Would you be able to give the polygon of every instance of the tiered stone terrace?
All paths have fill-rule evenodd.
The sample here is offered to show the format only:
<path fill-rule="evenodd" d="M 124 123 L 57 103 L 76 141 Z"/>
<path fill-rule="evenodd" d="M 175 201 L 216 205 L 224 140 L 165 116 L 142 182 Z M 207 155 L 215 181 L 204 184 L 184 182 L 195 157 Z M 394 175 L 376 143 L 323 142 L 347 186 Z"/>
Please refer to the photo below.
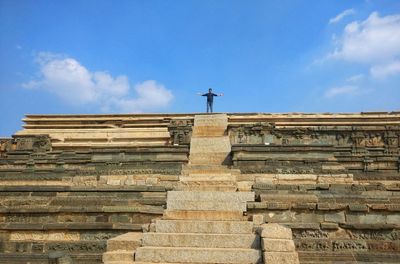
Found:
<path fill-rule="evenodd" d="M 255 200 L 246 202 L 246 214 L 241 224 L 261 225 L 267 223 L 277 223 L 289 228 L 301 263 L 397 263 L 400 258 L 400 157 L 399 152 L 400 112 L 382 113 L 338 114 L 227 114 L 226 132 L 201 122 L 207 116 L 202 114 L 152 115 L 29 115 L 24 119 L 25 127 L 10 138 L 0 139 L 0 263 L 48 263 L 49 252 L 64 251 L 77 263 L 102 263 L 103 252 L 123 251 L 132 262 L 134 255 L 153 243 L 157 233 L 164 233 L 157 246 L 165 247 L 165 239 L 180 247 L 183 241 L 193 247 L 203 247 L 209 236 L 181 235 L 177 242 L 167 233 L 175 233 L 174 228 L 201 228 L 201 224 L 190 224 L 193 219 L 188 219 L 187 206 L 214 206 L 221 203 L 193 202 L 174 202 L 177 210 L 171 215 L 167 202 L 167 191 L 255 192 Z M 269 243 L 262 245 L 265 261 L 284 255 L 292 256 L 290 242 L 271 237 L 265 230 L 260 240 L 276 239 L 277 248 L 271 248 Z M 224 235 L 239 235 L 240 228 L 234 227 Z M 165 233 L 161 228 L 169 224 L 174 227 Z M 219 230 L 209 222 L 206 230 Z M 273 254 L 272 250 L 288 250 L 286 253 Z M 190 213 L 198 218 L 203 209 Z M 220 152 L 214 156 L 209 150 Z M 143 231 L 148 231 L 141 241 Z M 196 115 L 199 122 L 196 128 Z M 221 220 L 226 221 L 226 214 Z"/>

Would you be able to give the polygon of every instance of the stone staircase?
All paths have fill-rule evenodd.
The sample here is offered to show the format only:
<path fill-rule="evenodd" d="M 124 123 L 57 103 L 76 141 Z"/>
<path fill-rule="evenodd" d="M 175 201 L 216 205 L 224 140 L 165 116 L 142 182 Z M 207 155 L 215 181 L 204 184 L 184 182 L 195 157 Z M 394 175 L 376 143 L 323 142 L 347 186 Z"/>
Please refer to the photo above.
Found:
<path fill-rule="evenodd" d="M 175 191 L 168 191 L 167 196 L 167 207 L 163 214 L 163 218 L 155 221 L 152 232 L 144 233 L 140 247 L 136 248 L 134 258 L 127 252 L 123 252 L 121 262 L 125 264 L 134 263 L 148 264 L 153 263 L 196 263 L 200 264 L 235 263 L 245 264 L 256 263 L 263 263 L 263 252 L 260 235 L 255 232 L 255 226 L 245 214 L 247 209 L 247 202 L 253 202 L 255 198 L 255 192 L 238 192 L 236 176 L 241 172 L 229 168 L 231 146 L 226 132 L 227 126 L 227 116 L 223 114 L 196 116 L 191 141 L 189 164 L 183 168 L 179 184 Z M 108 264 L 114 264 L 114 262 L 104 262 Z"/>
<path fill-rule="evenodd" d="M 225 191 L 237 191 L 237 186 L 236 175 L 240 173 L 240 170 L 234 170 L 227 167 L 231 162 L 231 145 L 226 131 L 227 129 L 228 119 L 226 114 L 214 114 L 212 115 L 196 115 L 194 121 L 193 133 L 191 138 L 189 164 L 184 167 L 180 179 L 179 190 Z"/>
<path fill-rule="evenodd" d="M 262 263 L 262 257 L 260 249 L 260 237 L 253 233 L 253 223 L 248 221 L 242 214 L 246 209 L 246 201 L 254 201 L 254 193 L 236 192 L 172 191 L 168 192 L 167 209 L 162 220 L 157 220 L 155 224 L 155 231 L 143 234 L 142 246 L 135 251 L 135 263 Z"/>

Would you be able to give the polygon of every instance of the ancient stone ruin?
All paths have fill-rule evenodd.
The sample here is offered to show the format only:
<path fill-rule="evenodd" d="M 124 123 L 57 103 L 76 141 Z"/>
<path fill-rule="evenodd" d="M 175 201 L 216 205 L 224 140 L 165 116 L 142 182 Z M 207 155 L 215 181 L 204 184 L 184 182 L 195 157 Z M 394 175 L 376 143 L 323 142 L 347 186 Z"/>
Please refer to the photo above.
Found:
<path fill-rule="evenodd" d="M 261 114 L 253 113 L 211 114 L 60 115 L 26 115 L 24 129 L 11 136 L 0 140 L 0 263 L 14 264 L 59 263 L 105 264 L 156 263 L 400 263 L 400 111 L 346 114 Z"/>

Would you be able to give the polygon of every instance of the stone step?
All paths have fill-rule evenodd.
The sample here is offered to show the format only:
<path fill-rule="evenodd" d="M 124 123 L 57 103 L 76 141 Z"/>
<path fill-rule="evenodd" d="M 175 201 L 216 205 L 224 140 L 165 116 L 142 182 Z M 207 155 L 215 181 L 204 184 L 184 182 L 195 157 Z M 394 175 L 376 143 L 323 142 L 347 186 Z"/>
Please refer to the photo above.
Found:
<path fill-rule="evenodd" d="M 156 232 L 163 233 L 202 233 L 225 234 L 251 234 L 253 229 L 253 223 L 249 221 L 213 221 L 179 220 L 156 220 Z"/>
<path fill-rule="evenodd" d="M 119 250 L 117 251 L 113 251 L 105 252 L 103 255 L 103 262 L 107 263 L 116 261 L 117 262 L 132 262 L 134 259 L 134 252 L 132 251 L 127 251 Z"/>
<path fill-rule="evenodd" d="M 185 247 L 179 248 L 157 247 L 142 247 L 137 249 L 135 256 L 135 261 L 156 262 L 177 263 L 238 263 L 242 264 L 253 263 L 261 263 L 262 259 L 260 250 L 252 249 L 232 248 L 228 249 L 224 248 L 197 248 Z"/>
<path fill-rule="evenodd" d="M 208 115 L 195 115 L 194 122 L 194 129 L 196 129 L 198 127 L 206 126 L 210 126 L 227 127 L 228 123 L 228 118 L 226 114 L 212 114 Z"/>
<path fill-rule="evenodd" d="M 186 176 L 180 176 L 179 179 L 181 181 L 236 181 L 236 176 L 234 176 L 230 173 L 210 174 L 202 173 L 204 174 L 196 173 L 191 173 L 190 175 Z"/>
<path fill-rule="evenodd" d="M 201 172 L 204 171 L 208 171 L 225 172 L 229 172 L 233 170 L 239 170 L 237 169 L 232 169 L 227 166 L 221 165 L 208 165 L 210 164 L 202 165 L 193 165 L 187 164 L 183 166 L 182 170 L 184 171 L 188 170 L 196 172 L 197 171 Z"/>
<path fill-rule="evenodd" d="M 176 190 L 185 191 L 212 191 L 231 192 L 236 192 L 237 188 L 236 183 L 230 182 L 226 182 L 222 183 L 218 182 L 185 182 L 183 183 L 179 183 L 179 185 L 175 188 Z"/>
<path fill-rule="evenodd" d="M 240 170 L 236 169 L 209 169 L 211 170 L 203 169 L 183 169 L 181 172 L 183 176 L 200 175 L 240 175 Z M 221 167 L 224 165 L 216 165 Z"/>
<path fill-rule="evenodd" d="M 233 202 L 240 202 L 255 201 L 255 192 L 237 192 L 233 193 L 219 192 L 215 192 L 209 191 L 211 192 L 193 191 L 168 191 L 167 196 L 167 202 L 174 200 L 197 201 L 215 201 L 222 202 L 226 201 Z"/>
<path fill-rule="evenodd" d="M 208 153 L 210 154 L 198 153 L 190 154 L 189 158 L 190 164 L 195 164 L 193 165 L 200 164 L 208 164 L 217 165 L 228 164 L 228 163 L 230 159 L 230 155 L 229 157 L 230 152 L 222 152 L 218 153 Z"/>
<path fill-rule="evenodd" d="M 206 125 L 198 127 L 197 127 L 193 130 L 192 137 L 196 137 L 194 138 L 201 137 L 221 137 L 226 135 L 226 131 L 227 127 L 222 125 Z"/>
<path fill-rule="evenodd" d="M 163 219 L 182 220 L 209 220 L 238 221 L 246 221 L 249 219 L 244 216 L 242 211 L 174 211 L 166 210 L 164 212 Z"/>
<path fill-rule="evenodd" d="M 228 136 L 223 136 L 225 137 L 207 137 L 193 138 L 191 139 L 190 152 L 191 155 L 197 153 L 208 153 L 206 154 L 213 153 L 230 153 L 231 149 L 231 146 L 230 141 Z"/>
<path fill-rule="evenodd" d="M 107 262 L 103 262 L 103 264 L 133 264 L 138 262 L 132 261 L 105 261 Z"/>
<path fill-rule="evenodd" d="M 223 210 L 226 211 L 239 211 L 243 212 L 247 210 L 247 202 L 228 201 L 230 202 L 224 201 L 209 201 L 197 200 L 199 201 L 191 200 L 168 200 L 167 205 L 167 210 L 184 211 L 219 211 Z"/>
<path fill-rule="evenodd" d="M 141 239 L 143 235 L 143 233 L 135 232 L 129 232 L 129 233 L 118 236 L 111 239 L 107 240 L 107 251 L 116 251 L 120 250 L 129 251 L 133 251 L 141 245 Z"/>
<path fill-rule="evenodd" d="M 211 234 L 189 233 L 160 233 L 145 233 L 143 236 L 142 246 L 172 247 L 185 247 L 208 248 L 249 248 L 260 249 L 261 245 L 259 236 L 252 234 Z"/>

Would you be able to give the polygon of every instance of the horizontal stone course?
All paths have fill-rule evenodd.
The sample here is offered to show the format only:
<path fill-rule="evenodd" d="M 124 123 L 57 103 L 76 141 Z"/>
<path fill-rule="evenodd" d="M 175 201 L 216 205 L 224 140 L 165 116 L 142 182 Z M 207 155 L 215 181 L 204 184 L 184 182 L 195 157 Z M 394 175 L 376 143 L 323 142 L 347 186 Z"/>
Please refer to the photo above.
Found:
<path fill-rule="evenodd" d="M 167 210 L 171 210 L 180 211 L 178 210 L 187 211 L 233 211 L 233 212 L 237 211 L 241 212 L 246 211 L 246 202 L 232 202 L 208 201 L 178 200 L 169 200 L 167 204 Z"/>
<path fill-rule="evenodd" d="M 264 258 L 264 262 L 268 264 L 268 263 L 291 264 L 299 264 L 299 258 L 297 252 L 264 252 L 263 255 Z"/>
<path fill-rule="evenodd" d="M 156 220 L 156 231 L 163 233 L 203 233 L 226 234 L 248 234 L 252 232 L 253 224 L 252 222 L 244 221 L 215 221 L 177 220 Z"/>
<path fill-rule="evenodd" d="M 162 233 L 159 232 L 155 233 L 144 233 L 142 246 L 174 247 L 187 247 L 210 248 L 260 248 L 260 240 L 258 236 L 253 234 L 207 234 L 179 233 Z"/>
<path fill-rule="evenodd" d="M 243 216 L 243 212 L 241 211 L 174 211 L 166 210 L 164 213 L 164 218 L 167 219 L 178 219 L 183 220 L 187 219 L 194 220 L 216 220 L 237 221 L 242 221 L 247 220 L 247 217 Z"/>
<path fill-rule="evenodd" d="M 154 247 L 142 247 L 137 249 L 135 256 L 135 261 L 155 262 L 184 263 L 239 263 L 243 264 L 248 263 L 260 263 L 261 259 L 261 254 L 259 250 L 251 249 L 232 248 L 228 249 L 218 248 L 211 249 L 199 248 L 176 248 Z"/>
<path fill-rule="evenodd" d="M 116 251 L 120 250 L 125 251 L 132 251 L 132 252 L 141 245 L 141 240 L 143 236 L 143 233 L 139 232 L 130 232 L 123 235 L 118 236 L 114 238 L 107 240 L 107 251 Z"/>
<path fill-rule="evenodd" d="M 235 192 L 231 193 L 217 192 L 200 192 L 192 191 L 188 192 L 178 191 L 169 191 L 167 195 L 168 201 L 175 200 L 187 200 L 196 201 L 200 200 L 205 201 L 229 201 L 233 202 L 237 201 L 239 202 L 254 201 L 255 197 L 253 192 Z"/>
<path fill-rule="evenodd" d="M 264 251 L 275 252 L 293 252 L 295 251 L 295 247 L 294 242 L 292 239 L 273 239 L 263 238 L 262 241 L 262 248 Z"/>

